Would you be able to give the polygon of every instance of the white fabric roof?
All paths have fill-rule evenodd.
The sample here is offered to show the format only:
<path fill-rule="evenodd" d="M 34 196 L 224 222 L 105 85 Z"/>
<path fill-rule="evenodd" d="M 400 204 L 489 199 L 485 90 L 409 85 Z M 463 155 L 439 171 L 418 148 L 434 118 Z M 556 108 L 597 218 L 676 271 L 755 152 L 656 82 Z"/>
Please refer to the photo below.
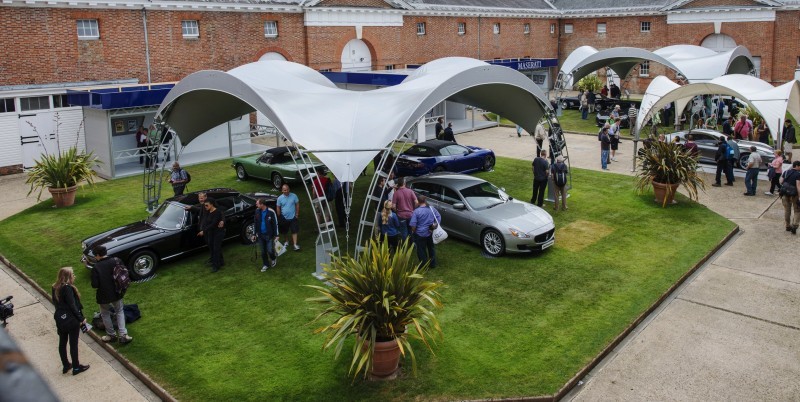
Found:
<path fill-rule="evenodd" d="M 626 77 L 635 66 L 646 60 L 657 62 L 666 66 L 682 74 L 690 83 L 707 81 L 726 74 L 748 74 L 754 65 L 749 52 L 744 46 L 739 46 L 726 52 L 718 53 L 705 47 L 690 45 L 674 45 L 658 49 L 652 52 L 643 49 L 628 47 L 621 47 L 606 49 L 600 51 L 590 46 L 582 46 L 574 50 L 567 58 L 561 68 L 560 73 L 565 75 L 572 74 L 567 84 L 571 87 L 576 84 L 578 80 L 604 67 L 608 67 L 621 77 Z"/>
<path fill-rule="evenodd" d="M 228 71 L 202 71 L 191 74 L 176 84 L 159 107 L 156 117 L 171 127 L 185 145 L 209 129 L 255 110 L 265 114 L 282 134 L 315 154 L 341 181 L 354 181 L 378 151 L 410 129 L 423 116 L 435 106 L 446 99 L 486 109 L 504 116 L 531 132 L 550 105 L 541 89 L 524 75 L 510 68 L 490 65 L 475 59 L 452 57 L 432 61 L 419 68 L 398 85 L 369 91 L 353 91 L 340 89 L 320 73 L 303 65 L 286 61 L 269 60 L 250 63 Z"/>
<path fill-rule="evenodd" d="M 747 75 L 732 74 L 720 77 L 704 83 L 695 83 L 681 86 L 673 82 L 664 76 L 657 76 L 647 88 L 639 112 L 636 123 L 637 131 L 641 129 L 651 117 L 655 113 L 670 102 L 676 102 L 676 110 L 683 110 L 686 105 L 695 95 L 712 94 L 734 96 L 747 102 L 764 118 L 775 140 L 781 131 L 785 116 L 787 111 L 797 119 L 800 115 L 800 82 L 794 80 L 780 86 L 776 87 L 758 78 Z"/>

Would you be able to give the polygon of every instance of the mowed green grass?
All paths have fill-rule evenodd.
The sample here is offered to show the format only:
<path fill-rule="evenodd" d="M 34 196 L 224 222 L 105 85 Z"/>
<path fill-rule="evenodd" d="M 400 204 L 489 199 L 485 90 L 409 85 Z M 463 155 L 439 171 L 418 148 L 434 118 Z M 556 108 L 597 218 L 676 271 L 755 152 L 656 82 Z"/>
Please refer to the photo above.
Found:
<path fill-rule="evenodd" d="M 418 373 L 413 377 L 406 359 L 402 378 L 392 382 L 371 383 L 348 378 L 349 350 L 336 362 L 331 352 L 321 352 L 323 337 L 312 334 L 315 313 L 305 299 L 315 294 L 303 285 L 319 283 L 314 277 L 313 227 L 306 200 L 302 208 L 301 252 L 288 251 L 276 268 L 261 274 L 251 247 L 232 242 L 223 247 L 227 266 L 214 275 L 204 264 L 206 253 L 162 266 L 154 280 L 131 286 L 125 302 L 139 304 L 143 318 L 128 327 L 135 341 L 118 349 L 180 400 L 439 400 L 514 397 L 555 393 L 728 233 L 735 224 L 679 195 L 680 204 L 663 210 L 652 201 L 652 195 L 635 195 L 631 177 L 574 169 L 569 212 L 553 212 L 559 232 L 555 245 L 541 255 L 516 255 L 493 259 L 483 258 L 477 246 L 451 238 L 437 248 L 440 267 L 429 273 L 430 278 L 445 281 L 444 308 L 440 313 L 444 336 L 435 347 L 435 356 L 417 343 Z M 87 314 L 97 311 L 88 271 L 79 264 L 81 239 L 107 229 L 146 217 L 141 197 L 141 177 L 104 182 L 92 190 L 80 190 L 75 207 L 56 211 L 49 200 L 0 223 L 0 252 L 48 290 L 60 266 L 74 265 Z M 227 161 L 188 167 L 193 177 L 190 190 L 228 185 L 242 191 L 267 190 L 269 184 L 256 180 L 237 182 Z M 531 197 L 530 162 L 500 158 L 495 171 L 477 175 L 507 189 L 513 197 L 526 200 Z M 369 178 L 363 177 L 357 187 L 362 190 Z M 351 230 L 349 244 L 352 249 L 356 230 Z"/>

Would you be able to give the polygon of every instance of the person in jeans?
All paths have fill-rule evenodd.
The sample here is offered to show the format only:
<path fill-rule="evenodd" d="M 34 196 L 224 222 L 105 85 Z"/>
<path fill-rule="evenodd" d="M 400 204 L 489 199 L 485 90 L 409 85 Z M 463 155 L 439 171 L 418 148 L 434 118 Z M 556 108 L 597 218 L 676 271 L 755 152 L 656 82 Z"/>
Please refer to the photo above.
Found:
<path fill-rule="evenodd" d="M 608 170 L 608 160 L 610 149 L 611 140 L 608 133 L 608 129 L 604 127 L 601 132 L 599 139 L 601 143 L 601 165 L 603 170 Z"/>
<path fill-rule="evenodd" d="M 728 146 L 726 142 L 725 137 L 721 137 L 718 143 L 718 147 L 715 156 L 716 168 L 717 166 L 715 177 L 715 183 L 712 184 L 713 187 L 721 187 L 721 177 L 723 173 L 725 173 L 727 182 L 726 181 L 726 185 L 732 185 L 730 177 L 727 173 L 728 157 Z"/>
<path fill-rule="evenodd" d="M 392 253 L 396 250 L 399 243 L 399 230 L 401 225 L 396 213 L 392 210 L 393 206 L 391 201 L 386 200 L 384 202 L 382 210 L 379 217 L 379 225 L 381 236 L 381 240 L 385 240 L 387 242 L 389 251 Z"/>
<path fill-rule="evenodd" d="M 100 308 L 101 317 L 105 328 L 106 334 L 101 339 L 105 342 L 110 342 L 116 340 L 123 344 L 131 342 L 134 339 L 128 335 L 125 323 L 125 318 L 123 308 L 123 295 L 117 292 L 113 274 L 116 263 L 115 259 L 111 259 L 107 258 L 107 251 L 105 246 L 99 245 L 93 249 L 97 262 L 91 272 L 91 283 L 93 288 L 97 289 L 96 294 L 96 301 Z M 115 333 L 113 324 L 111 320 L 110 308 L 113 308 L 117 324 L 118 334 Z"/>
<path fill-rule="evenodd" d="M 57 325 L 57 332 L 59 336 L 59 353 L 63 368 L 61 373 L 65 374 L 71 370 L 73 375 L 79 374 L 89 369 L 90 365 L 80 365 L 79 360 L 78 340 L 81 326 L 86 324 L 86 320 L 82 313 L 83 306 L 80 301 L 80 293 L 74 285 L 75 276 L 72 267 L 62 267 L 58 273 L 56 282 L 52 286 L 51 295 L 56 308 L 54 315 Z M 59 318 L 72 315 L 72 320 L 65 320 L 72 325 L 66 326 L 59 323 Z M 67 359 L 67 343 L 69 343 L 69 349 L 72 363 Z"/>
<path fill-rule="evenodd" d="M 417 203 L 418 207 L 414 211 L 410 220 L 409 225 L 413 234 L 413 239 L 417 252 L 418 259 L 422 264 L 429 263 L 429 268 L 436 268 L 437 264 L 436 258 L 435 247 L 432 236 L 432 225 L 437 222 L 441 223 L 441 215 L 433 208 L 428 206 L 425 196 L 419 196 Z"/>
<path fill-rule="evenodd" d="M 261 198 L 256 201 L 256 210 L 254 216 L 254 227 L 256 234 L 256 240 L 261 248 L 262 258 L 262 265 L 261 272 L 265 272 L 270 267 L 275 267 L 277 263 L 276 257 L 274 253 L 274 242 L 278 235 L 278 221 L 276 213 L 272 209 L 268 208 L 265 199 Z"/>
<path fill-rule="evenodd" d="M 547 152 L 546 150 L 541 150 L 538 157 L 535 158 L 532 162 L 533 184 L 533 191 L 530 203 L 542 207 L 549 174 L 549 164 L 546 158 Z"/>
<path fill-rule="evenodd" d="M 781 150 L 775 150 L 774 153 L 775 157 L 771 163 L 769 164 L 774 170 L 772 177 L 770 179 L 771 183 L 769 192 L 765 192 L 765 195 L 774 195 L 776 188 L 780 190 L 780 179 L 782 172 L 783 159 Z"/>
<path fill-rule="evenodd" d="M 417 198 L 414 192 L 406 187 L 406 182 L 404 177 L 402 177 L 397 180 L 397 189 L 395 190 L 391 200 L 400 221 L 400 234 L 401 240 L 407 239 L 412 232 L 409 231 L 409 223 L 415 208 L 418 204 Z"/>
<path fill-rule="evenodd" d="M 172 185 L 174 194 L 175 196 L 182 195 L 185 189 L 188 182 L 188 175 L 186 171 L 181 168 L 180 164 L 177 161 L 173 163 L 172 170 L 170 176 L 169 183 Z"/>
<path fill-rule="evenodd" d="M 747 162 L 747 170 L 745 180 L 746 189 L 745 196 L 756 196 L 757 180 L 759 172 L 759 168 L 762 163 L 762 160 L 760 156 L 757 152 L 757 148 L 751 145 L 750 149 L 751 153 Z"/>
<path fill-rule="evenodd" d="M 795 189 L 794 195 L 783 195 L 781 200 L 784 208 L 784 213 L 786 231 L 790 231 L 794 235 L 796 234 L 800 220 L 800 204 L 798 204 L 798 184 L 798 180 L 800 180 L 800 161 L 794 161 L 792 164 L 792 169 L 786 171 L 782 176 L 782 184 L 794 185 Z M 794 214 L 792 217 L 792 210 Z"/>

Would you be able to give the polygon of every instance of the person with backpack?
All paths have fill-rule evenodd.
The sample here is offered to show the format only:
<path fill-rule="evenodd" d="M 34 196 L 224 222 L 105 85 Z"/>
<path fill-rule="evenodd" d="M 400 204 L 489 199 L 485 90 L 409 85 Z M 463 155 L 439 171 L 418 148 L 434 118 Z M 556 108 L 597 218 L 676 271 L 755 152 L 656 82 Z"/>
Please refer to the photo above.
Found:
<path fill-rule="evenodd" d="M 726 141 L 726 139 L 723 135 L 720 139 L 718 143 L 718 148 L 715 154 L 715 161 L 717 167 L 715 177 L 715 183 L 712 184 L 713 187 L 721 187 L 721 178 L 722 172 L 725 172 L 726 178 L 726 185 L 732 186 L 731 178 L 728 174 L 728 150 L 729 148 Z"/>
<path fill-rule="evenodd" d="M 726 173 L 726 177 L 729 183 L 735 182 L 735 178 L 733 174 L 733 169 L 738 164 L 740 156 L 740 151 L 738 143 L 735 141 L 733 136 L 728 136 L 726 142 L 728 146 L 727 151 L 728 159 L 728 163 Z"/>
<path fill-rule="evenodd" d="M 123 297 L 127 289 L 129 282 L 128 272 L 121 260 L 117 258 L 107 259 L 107 248 L 102 245 L 96 245 L 93 250 L 97 262 L 91 272 L 91 283 L 96 292 L 96 301 L 100 308 L 101 317 L 107 334 L 101 337 L 102 341 L 109 342 L 117 340 L 122 344 L 127 344 L 134 339 L 127 334 L 125 322 Z M 113 307 L 118 330 L 116 334 L 111 319 L 111 311 Z"/>
<path fill-rule="evenodd" d="M 554 191 L 554 210 L 559 210 L 559 197 L 561 200 L 561 209 L 565 211 L 568 209 L 566 204 L 567 194 L 566 188 L 568 180 L 568 175 L 569 171 L 567 166 L 564 162 L 563 156 L 558 156 L 555 163 L 551 167 L 551 173 L 553 177 Z"/>
<path fill-rule="evenodd" d="M 177 161 L 173 163 L 172 170 L 169 181 L 173 188 L 174 195 L 177 196 L 183 194 L 187 185 L 191 179 L 187 171 L 181 168 L 180 164 Z"/>

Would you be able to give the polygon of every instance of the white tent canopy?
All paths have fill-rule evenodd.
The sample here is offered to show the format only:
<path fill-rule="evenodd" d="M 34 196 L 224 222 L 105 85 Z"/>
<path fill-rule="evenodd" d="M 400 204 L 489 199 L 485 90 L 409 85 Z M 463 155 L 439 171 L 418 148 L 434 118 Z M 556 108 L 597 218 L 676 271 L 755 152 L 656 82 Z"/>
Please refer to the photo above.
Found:
<path fill-rule="evenodd" d="M 341 181 L 353 181 L 382 148 L 405 133 L 436 105 L 447 99 L 492 111 L 512 120 L 529 132 L 533 132 L 539 120 L 550 106 L 540 88 L 524 75 L 510 68 L 490 65 L 475 59 L 453 57 L 435 60 L 420 67 L 399 85 L 368 91 L 351 91 L 338 88 L 319 72 L 297 63 L 273 60 L 255 62 L 227 71 L 202 71 L 191 74 L 176 84 L 159 107 L 156 117 L 173 129 L 185 145 L 204 132 L 222 123 L 256 110 L 264 114 L 283 135 L 314 153 Z"/>
<path fill-rule="evenodd" d="M 749 51 L 741 46 L 722 53 L 718 53 L 705 47 L 690 45 L 674 45 L 658 49 L 652 52 L 643 49 L 628 47 L 621 47 L 606 49 L 600 51 L 590 46 L 582 46 L 574 50 L 567 58 L 561 67 L 560 74 L 567 78 L 567 88 L 576 84 L 578 80 L 604 67 L 608 67 L 621 77 L 626 77 L 635 66 L 647 60 L 662 64 L 681 74 L 691 83 L 707 81 L 726 74 L 748 74 L 754 67 Z"/>
<path fill-rule="evenodd" d="M 688 102 L 696 95 L 712 94 L 734 96 L 747 102 L 764 118 L 771 132 L 773 139 L 777 139 L 781 129 L 787 111 L 796 118 L 800 117 L 800 82 L 794 80 L 780 86 L 776 87 L 758 78 L 747 75 L 733 74 L 716 78 L 708 82 L 688 84 L 683 86 L 678 85 L 664 76 L 659 76 L 654 79 L 646 90 L 636 122 L 636 128 L 638 132 L 655 113 L 671 102 L 676 102 L 676 110 L 683 110 Z"/>

